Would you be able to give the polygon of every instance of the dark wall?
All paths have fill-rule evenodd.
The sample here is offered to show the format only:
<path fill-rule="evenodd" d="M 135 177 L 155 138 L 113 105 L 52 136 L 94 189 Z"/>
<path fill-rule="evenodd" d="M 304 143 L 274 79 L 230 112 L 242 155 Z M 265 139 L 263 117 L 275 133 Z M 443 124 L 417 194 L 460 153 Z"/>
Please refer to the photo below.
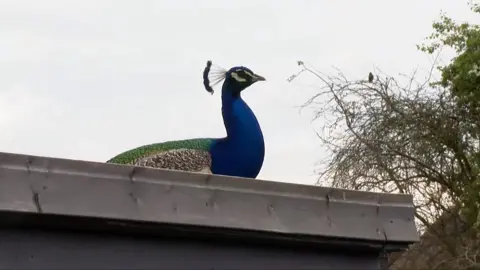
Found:
<path fill-rule="evenodd" d="M 177 269 L 214 270 L 229 269 L 295 270 L 302 269 L 356 269 L 375 270 L 379 269 L 375 254 L 336 254 L 320 251 L 293 249 L 274 249 L 268 250 L 264 247 L 258 246 L 239 246 L 221 244 L 210 242 L 191 242 L 114 236 L 110 235 L 98 235 L 82 233 L 64 232 L 35 231 L 0 229 L 0 269 L 60 269 L 64 270 L 73 269 L 167 269 L 172 270 Z"/>

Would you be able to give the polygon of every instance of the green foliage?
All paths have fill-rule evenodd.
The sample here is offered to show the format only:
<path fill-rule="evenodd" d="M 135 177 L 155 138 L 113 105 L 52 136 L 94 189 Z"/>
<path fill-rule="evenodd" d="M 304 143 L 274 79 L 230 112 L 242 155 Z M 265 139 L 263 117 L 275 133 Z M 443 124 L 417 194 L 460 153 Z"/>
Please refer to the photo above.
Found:
<path fill-rule="evenodd" d="M 460 54 L 466 50 L 469 38 L 473 35 L 477 35 L 480 29 L 478 25 L 473 25 L 465 22 L 460 24 L 456 22 L 451 18 L 447 17 L 445 13 L 441 13 L 440 20 L 434 22 L 432 26 L 434 31 L 427 39 L 429 44 L 424 44 L 416 46 L 421 50 L 431 54 L 438 50 L 442 46 L 447 46 L 455 49 L 458 54 Z M 471 2 L 469 4 L 471 10 L 475 13 L 480 13 L 480 4 Z"/>
<path fill-rule="evenodd" d="M 478 151 L 478 140 L 480 137 L 480 26 L 466 22 L 458 23 L 444 13 L 442 13 L 439 20 L 433 23 L 433 33 L 427 37 L 427 43 L 417 46 L 419 50 L 431 54 L 438 52 L 443 47 L 452 48 L 457 54 L 449 64 L 437 67 L 441 73 L 441 80 L 431 83 L 432 86 L 440 86 L 446 88 L 454 98 L 456 105 L 459 110 L 458 118 L 466 132 L 462 137 L 464 138 L 469 137 L 477 140 L 476 147 L 466 149 L 466 157 L 469 161 L 470 166 L 469 170 L 471 174 L 469 178 L 474 180 L 464 184 L 463 193 L 463 208 L 461 211 L 469 223 L 480 229 L 480 179 L 478 179 L 480 164 L 480 155 Z M 470 1 L 469 5 L 472 12 L 480 14 L 480 4 L 471 2 Z"/>
<path fill-rule="evenodd" d="M 454 49 L 457 54 L 448 65 L 438 67 L 442 75 L 441 80 L 431 84 L 448 88 L 453 96 L 457 98 L 457 104 L 464 109 L 464 113 L 473 116 L 478 116 L 480 113 L 480 26 L 464 22 L 458 23 L 444 13 L 440 15 L 440 20 L 433 23 L 433 28 L 434 32 L 427 38 L 428 43 L 417 46 L 420 50 L 430 54 L 437 52 L 441 47 L 448 47 Z M 470 9 L 474 12 L 480 14 L 480 5 L 477 3 L 470 3 Z"/>

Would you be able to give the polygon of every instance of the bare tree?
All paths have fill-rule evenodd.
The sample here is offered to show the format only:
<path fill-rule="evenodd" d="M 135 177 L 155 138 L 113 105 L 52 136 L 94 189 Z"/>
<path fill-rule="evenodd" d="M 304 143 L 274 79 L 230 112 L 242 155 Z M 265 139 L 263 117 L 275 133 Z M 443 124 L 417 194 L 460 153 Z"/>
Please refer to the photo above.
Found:
<path fill-rule="evenodd" d="M 439 265 L 425 265 L 426 269 L 473 269 L 468 267 L 480 266 L 476 261 L 479 248 L 477 238 L 478 195 L 471 192 L 478 181 L 478 168 L 474 160 L 479 149 L 478 140 L 467 129 L 472 123 L 456 104 L 454 99 L 445 88 L 433 87 L 429 84 L 432 75 L 433 67 L 425 80 L 417 81 L 417 72 L 407 78 L 407 82 L 402 85 L 398 80 L 375 69 L 375 77 L 372 83 L 366 76 L 364 80 L 351 80 L 338 70 L 336 75 L 326 75 L 298 61 L 301 71 L 287 79 L 291 81 L 305 73 L 315 76 L 321 83 L 321 91 L 302 106 L 316 109 L 314 119 L 324 118 L 323 128 L 318 134 L 321 141 L 330 150 L 332 155 L 319 175 L 319 183 L 336 187 L 367 191 L 394 192 L 414 195 L 416 210 L 416 216 L 421 234 L 426 231 L 435 241 L 435 247 L 416 251 L 443 255 L 442 260 L 436 259 L 431 262 Z M 441 220 L 446 220 L 447 225 L 443 226 Z M 415 269 L 423 269 L 416 265 Z M 437 249 L 441 245 L 441 252 Z"/>

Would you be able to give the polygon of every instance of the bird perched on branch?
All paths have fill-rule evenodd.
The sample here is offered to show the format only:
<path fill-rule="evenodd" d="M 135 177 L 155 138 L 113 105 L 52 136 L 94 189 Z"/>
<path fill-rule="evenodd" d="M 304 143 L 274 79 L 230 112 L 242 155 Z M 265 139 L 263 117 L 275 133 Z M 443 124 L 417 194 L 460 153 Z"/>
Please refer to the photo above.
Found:
<path fill-rule="evenodd" d="M 368 79 L 369 83 L 372 83 L 374 79 L 374 75 L 370 72 L 369 73 Z"/>
<path fill-rule="evenodd" d="M 109 163 L 126 164 L 140 166 L 178 170 L 185 171 L 209 173 L 239 177 L 256 178 L 262 168 L 265 151 L 263 134 L 256 117 L 253 112 L 241 97 L 241 92 L 258 81 L 265 81 L 265 78 L 242 66 L 233 67 L 228 70 L 220 69 L 215 72 L 211 71 L 212 64 L 209 60 L 203 74 L 204 85 L 207 91 L 213 94 L 213 86 L 224 80 L 222 88 L 222 113 L 227 135 L 223 138 L 199 138 L 171 141 L 141 146 L 122 153 L 107 161 Z"/>

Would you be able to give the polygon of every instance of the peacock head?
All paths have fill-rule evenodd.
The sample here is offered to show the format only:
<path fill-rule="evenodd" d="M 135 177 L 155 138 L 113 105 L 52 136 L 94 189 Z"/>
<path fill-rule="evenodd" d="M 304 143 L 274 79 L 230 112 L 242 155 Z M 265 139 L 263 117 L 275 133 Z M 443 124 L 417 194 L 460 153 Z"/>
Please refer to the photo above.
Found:
<path fill-rule="evenodd" d="M 224 91 L 231 91 L 231 94 L 235 96 L 239 94 L 242 91 L 258 81 L 265 81 L 266 79 L 260 75 L 256 74 L 248 68 L 243 66 L 232 67 L 229 71 L 220 68 L 214 72 L 211 72 L 212 61 L 208 61 L 203 76 L 205 89 L 212 94 L 214 93 L 213 86 L 224 80 Z M 212 81 L 209 77 L 213 75 Z"/>

